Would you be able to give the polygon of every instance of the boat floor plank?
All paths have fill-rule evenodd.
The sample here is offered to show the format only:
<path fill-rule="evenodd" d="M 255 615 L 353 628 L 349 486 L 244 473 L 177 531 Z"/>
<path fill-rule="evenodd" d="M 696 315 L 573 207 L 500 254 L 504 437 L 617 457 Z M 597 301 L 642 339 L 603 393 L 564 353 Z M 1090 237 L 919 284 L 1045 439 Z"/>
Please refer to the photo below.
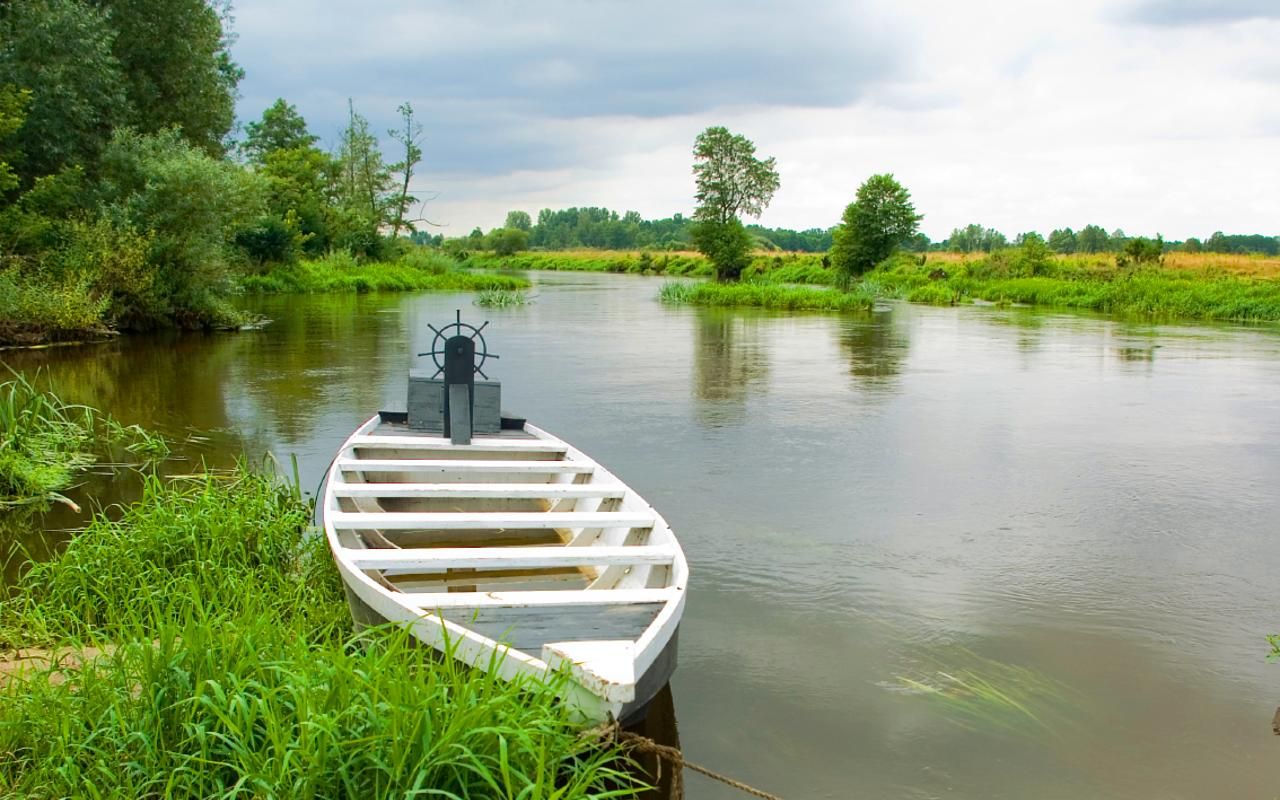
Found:
<path fill-rule="evenodd" d="M 544 644 L 556 642 L 611 640 L 637 640 L 662 610 L 664 602 L 626 605 L 541 608 L 537 607 L 516 608 L 446 609 L 440 611 L 440 616 L 480 634 L 535 656 L 540 656 Z"/>

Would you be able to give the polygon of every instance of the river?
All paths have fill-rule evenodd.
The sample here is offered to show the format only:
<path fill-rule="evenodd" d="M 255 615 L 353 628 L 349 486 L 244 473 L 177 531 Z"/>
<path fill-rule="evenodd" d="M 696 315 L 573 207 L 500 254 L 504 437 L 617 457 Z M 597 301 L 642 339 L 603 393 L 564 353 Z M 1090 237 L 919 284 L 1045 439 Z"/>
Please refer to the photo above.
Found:
<path fill-rule="evenodd" d="M 1262 798 L 1280 793 L 1280 754 L 1269 724 L 1280 698 L 1280 664 L 1267 664 L 1265 634 L 1280 631 L 1280 332 L 1275 328 L 1157 325 L 1019 309 L 889 306 L 855 317 L 664 307 L 655 300 L 661 279 L 573 273 L 537 274 L 534 303 L 513 309 L 475 309 L 467 295 L 289 296 L 252 302 L 275 323 L 261 332 L 124 338 L 101 345 L 2 354 L 17 369 L 44 368 L 63 395 L 182 440 L 170 472 L 230 463 L 240 452 L 297 460 L 304 487 L 315 487 L 340 441 L 379 407 L 401 407 L 411 354 L 428 348 L 430 323 L 483 319 L 506 408 L 569 440 L 608 466 L 660 510 L 678 533 L 692 569 L 673 694 L 686 757 L 788 798 Z M 7 536 L 38 556 L 66 536 L 78 518 L 61 509 Z M 71 495 L 104 504 L 133 496 L 138 482 L 102 471 Z M 734 790 L 689 775 L 690 798 L 741 798 Z"/>

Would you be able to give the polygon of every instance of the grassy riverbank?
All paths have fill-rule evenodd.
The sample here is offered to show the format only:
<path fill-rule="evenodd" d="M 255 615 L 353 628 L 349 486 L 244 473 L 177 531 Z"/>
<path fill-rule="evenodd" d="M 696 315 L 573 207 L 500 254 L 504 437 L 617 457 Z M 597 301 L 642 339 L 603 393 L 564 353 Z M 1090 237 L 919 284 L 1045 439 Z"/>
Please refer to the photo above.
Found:
<path fill-rule="evenodd" d="M 847 310 L 868 307 L 868 298 L 889 298 L 936 305 L 958 305 L 977 301 L 1090 311 L 1133 317 L 1219 321 L 1262 322 L 1280 321 L 1280 259 L 1239 256 L 1172 254 L 1160 265 L 1118 267 L 1113 255 L 1051 256 L 1014 248 L 990 254 L 966 255 L 945 253 L 899 254 L 862 277 L 843 301 L 844 293 L 779 284 L 834 285 L 837 275 L 813 255 L 793 259 L 757 257 L 741 284 L 665 285 L 660 298 L 665 302 L 718 306 L 746 306 L 785 309 Z"/>
<path fill-rule="evenodd" d="M 606 797 L 606 781 L 628 787 L 630 779 L 613 771 L 615 752 L 585 747 L 552 692 L 540 684 L 513 685 L 415 647 L 404 633 L 385 628 L 352 638 L 342 590 L 322 538 L 307 534 L 309 511 L 297 492 L 244 467 L 233 474 L 197 477 L 171 484 L 150 478 L 142 498 L 114 521 L 100 515 L 53 561 L 31 566 L 13 599 L 0 604 L 0 647 L 90 653 L 76 668 L 35 667 L 0 680 L 0 796 L 97 797 L 372 797 L 401 796 L 571 798 Z"/>
<path fill-rule="evenodd" d="M 916 302 L 950 305 L 980 300 L 1000 304 L 1021 304 L 1154 318 L 1229 321 L 1280 321 L 1280 279 L 1254 276 L 1267 269 L 1263 258 L 1236 262 L 1238 270 L 1212 264 L 1208 259 L 1178 259 L 1174 265 L 1118 267 L 1113 259 L 1094 256 L 1033 259 L 1021 250 L 1014 249 L 975 259 L 945 261 L 901 255 L 866 275 L 861 285 L 866 291 Z"/>
<path fill-rule="evenodd" d="M 157 458 L 167 456 L 170 450 L 164 439 L 137 426 L 126 426 L 87 407 L 67 403 L 51 391 L 38 388 L 20 374 L 0 384 L 0 508 L 24 503 L 66 499 L 58 493 L 70 486 L 78 472 L 96 461 L 95 452 L 115 445 L 140 458 Z"/>
<path fill-rule="evenodd" d="M 263 273 L 242 278 L 240 284 L 244 291 L 252 293 L 305 293 L 403 291 L 462 291 L 513 290 L 530 286 L 526 279 L 516 276 L 464 270 L 451 258 L 442 254 L 423 251 L 413 251 L 395 262 L 358 263 L 347 254 L 335 254 L 325 258 L 276 267 Z"/>

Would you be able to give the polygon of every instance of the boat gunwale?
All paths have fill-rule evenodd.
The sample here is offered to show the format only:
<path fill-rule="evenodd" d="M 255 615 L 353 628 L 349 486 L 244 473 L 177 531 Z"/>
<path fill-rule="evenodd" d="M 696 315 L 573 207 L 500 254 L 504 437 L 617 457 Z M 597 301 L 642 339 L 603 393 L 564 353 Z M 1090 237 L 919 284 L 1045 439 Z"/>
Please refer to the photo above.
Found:
<path fill-rule="evenodd" d="M 637 510 L 652 516 L 648 546 L 653 546 L 654 532 L 662 532 L 672 552 L 665 588 L 671 595 L 640 635 L 629 640 L 601 640 L 630 645 L 622 650 L 631 654 L 632 681 L 610 681 L 557 653 L 556 642 L 547 642 L 537 656 L 491 638 L 451 620 L 410 598 L 431 593 L 408 593 L 390 590 L 353 561 L 349 554 L 360 549 L 342 546 L 330 511 L 338 511 L 337 487 L 362 485 L 359 481 L 347 482 L 343 473 L 363 471 L 350 469 L 358 448 L 385 449 L 369 440 L 381 421 L 381 415 L 375 415 L 357 427 L 343 442 L 327 472 L 322 497 L 318 498 L 319 518 L 343 581 L 382 618 L 409 625 L 417 638 L 437 649 L 451 649 L 456 657 L 474 666 L 489 665 L 508 681 L 520 674 L 543 676 L 566 664 L 580 687 L 607 706 L 607 714 L 616 715 L 635 695 L 636 687 L 674 637 L 683 613 L 689 568 L 679 541 L 662 515 L 637 492 L 580 449 L 526 421 L 522 430 L 544 443 L 563 460 L 592 467 L 588 484 L 547 484 L 591 486 L 598 483 L 612 490 L 621 489 L 620 500 L 637 504 Z M 415 440 L 412 449 L 447 450 L 457 447 L 441 437 L 425 437 L 420 447 Z M 571 595 L 587 592 L 629 591 L 625 589 L 592 589 L 590 584 L 580 589 L 559 590 Z M 481 452 L 499 437 L 477 437 L 473 441 Z M 531 442 L 510 450 L 539 451 L 531 440 L 514 439 L 510 442 Z M 593 542 L 580 547 L 607 546 Z M 370 459 L 381 463 L 397 459 Z M 522 488 L 541 484 L 520 483 Z M 549 649 L 553 658 L 546 661 Z"/>

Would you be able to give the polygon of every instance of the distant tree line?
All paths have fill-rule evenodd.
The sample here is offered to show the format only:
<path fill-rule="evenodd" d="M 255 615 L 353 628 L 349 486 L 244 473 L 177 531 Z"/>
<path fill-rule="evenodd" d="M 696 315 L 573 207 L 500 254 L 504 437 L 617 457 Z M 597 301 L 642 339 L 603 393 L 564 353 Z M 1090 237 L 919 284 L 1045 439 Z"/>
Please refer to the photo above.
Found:
<path fill-rule="evenodd" d="M 527 235 L 524 246 L 537 249 L 558 250 L 585 248 L 627 250 L 645 249 L 674 250 L 692 249 L 692 230 L 696 220 L 678 213 L 666 218 L 647 221 L 634 211 L 619 212 L 603 207 L 575 207 L 561 210 L 545 209 L 539 211 L 535 223 L 527 212 L 513 210 L 501 230 L 523 230 Z M 769 228 L 754 224 L 745 226 L 755 249 L 807 252 L 823 252 L 830 248 L 833 228 L 798 231 L 782 228 Z M 474 233 L 463 238 L 484 248 L 486 234 Z M 427 233 L 417 237 L 423 243 L 435 242 Z"/>
<path fill-rule="evenodd" d="M 534 223 L 527 212 L 513 211 L 504 226 L 487 234 L 477 228 L 470 236 L 452 240 L 471 249 L 493 249 L 495 231 L 520 230 L 526 234 L 517 249 L 563 250 L 584 248 L 624 250 L 650 249 L 667 250 L 693 249 L 691 233 L 696 220 L 678 213 L 662 219 L 646 220 L 633 210 L 621 213 L 602 207 L 576 207 L 560 210 L 542 209 Z M 954 229 L 947 238 L 935 242 L 922 232 L 913 233 L 900 245 L 907 251 L 989 252 L 1022 244 L 1031 231 L 1009 238 L 998 230 L 976 224 Z M 1052 253 L 1065 254 L 1119 253 L 1134 238 L 1118 228 L 1110 232 L 1098 225 L 1090 224 L 1077 231 L 1067 227 L 1053 230 L 1047 237 L 1038 234 Z M 825 252 L 831 249 L 836 227 L 801 231 L 750 224 L 743 227 L 751 237 L 753 249 L 795 252 Z M 1217 231 L 1206 239 L 1166 240 L 1163 244 L 1165 251 L 1280 255 L 1280 237 L 1258 235 L 1229 235 Z M 412 236 L 417 243 L 441 245 L 443 236 L 420 231 Z"/>

